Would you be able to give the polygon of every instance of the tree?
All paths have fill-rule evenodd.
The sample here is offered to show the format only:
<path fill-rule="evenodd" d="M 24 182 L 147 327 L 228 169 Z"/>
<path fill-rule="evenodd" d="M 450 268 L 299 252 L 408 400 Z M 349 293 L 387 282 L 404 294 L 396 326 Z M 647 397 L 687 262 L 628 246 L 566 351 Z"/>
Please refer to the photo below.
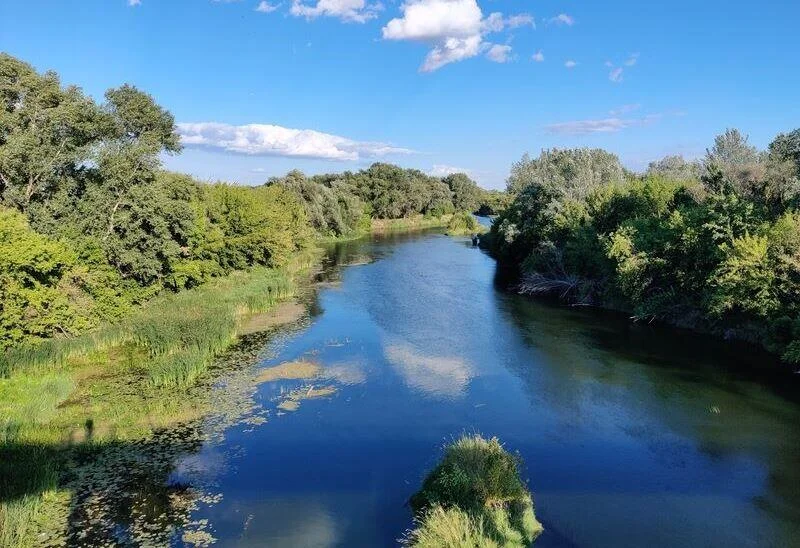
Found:
<path fill-rule="evenodd" d="M 176 153 L 182 149 L 176 130 L 173 116 L 157 104 L 150 95 L 126 84 L 119 88 L 109 90 L 106 94 L 106 111 L 112 122 L 111 136 L 104 143 L 98 158 L 98 165 L 102 178 L 103 188 L 108 197 L 108 223 L 103 239 L 108 239 L 115 233 L 117 215 L 120 208 L 130 204 L 130 193 L 133 188 L 152 181 L 161 164 L 159 155 L 163 152 Z"/>
<path fill-rule="evenodd" d="M 64 179 L 82 168 L 92 148 L 109 127 L 100 109 L 75 86 L 61 87 L 58 76 L 52 71 L 39 75 L 31 66 L 8 55 L 0 53 L 0 199 L 22 211 L 27 211 L 32 201 L 39 200 L 45 201 L 57 189 Z"/>
<path fill-rule="evenodd" d="M 578 148 L 580 149 L 559 149 L 543 150 L 538 158 L 532 160 L 527 153 L 517 162 L 512 165 L 511 172 L 507 181 L 507 189 L 509 193 L 518 194 L 528 185 L 548 186 L 567 196 L 578 198 L 586 195 L 590 189 L 605 184 L 622 181 L 625 175 L 617 156 L 600 149 Z"/>
<path fill-rule="evenodd" d="M 466 173 L 455 173 L 442 178 L 447 185 L 452 193 L 452 200 L 454 208 L 458 211 L 463 211 L 472 212 L 476 211 L 480 202 L 481 194 L 481 190 L 475 182 Z"/>
<path fill-rule="evenodd" d="M 698 161 L 688 162 L 680 155 L 674 155 L 672 156 L 667 156 L 657 161 L 651 162 L 648 166 L 646 174 L 649 176 L 657 176 L 668 180 L 677 181 L 699 181 L 702 174 L 702 166 Z"/>
<path fill-rule="evenodd" d="M 87 309 L 83 315 L 71 302 L 65 286 L 67 273 L 74 266 L 76 259 L 75 253 L 65 245 L 33 232 L 23 214 L 7 208 L 0 207 L 0 350 L 8 346 L 34 338 L 50 337 L 56 334 L 66 334 L 91 325 Z"/>
<path fill-rule="evenodd" d="M 748 136 L 744 135 L 736 129 L 727 129 L 724 133 L 716 137 L 714 146 L 707 151 L 704 163 L 707 173 L 703 180 L 707 187 L 711 190 L 717 192 L 726 187 L 744 196 L 757 197 L 763 194 L 762 186 L 765 176 L 765 167 L 756 147 L 752 146 L 748 143 Z"/>

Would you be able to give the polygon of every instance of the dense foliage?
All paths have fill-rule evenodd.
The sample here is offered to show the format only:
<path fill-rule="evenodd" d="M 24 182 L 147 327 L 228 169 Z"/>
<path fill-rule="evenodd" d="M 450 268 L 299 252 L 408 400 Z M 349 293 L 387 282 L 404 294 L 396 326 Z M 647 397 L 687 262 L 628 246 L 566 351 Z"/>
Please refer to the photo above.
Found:
<path fill-rule="evenodd" d="M 6 54 L 0 54 L 0 319 L 0 350 L 24 342 L 74 334 L 129 314 L 133 308 L 166 289 L 176 291 L 201 285 L 214 277 L 255 266 L 279 267 L 316 236 L 347 237 L 366 233 L 372 218 L 393 219 L 420 215 L 431 218 L 477 208 L 483 192 L 465 173 L 439 178 L 417 171 L 379 162 L 362 171 L 309 177 L 296 170 L 256 188 L 200 183 L 187 176 L 166 172 L 161 167 L 162 156 L 179 152 L 181 148 L 173 117 L 147 94 L 128 84 L 108 91 L 100 105 L 73 86 L 62 86 L 56 73 L 38 73 L 29 65 Z"/>
<path fill-rule="evenodd" d="M 516 547 L 529 546 L 543 530 L 534 513 L 532 498 L 519 473 L 519 458 L 505 450 L 496 438 L 486 439 L 478 435 L 469 436 L 465 435 L 446 447 L 444 458 L 426 478 L 420 490 L 410 498 L 410 504 L 419 525 L 409 534 L 405 544 L 419 547 L 460 546 L 493 547 L 497 546 Z"/>
<path fill-rule="evenodd" d="M 514 166 L 507 186 L 516 196 L 508 210 L 497 220 L 492 231 L 493 248 L 500 260 L 519 266 L 522 272 L 521 291 L 536 294 L 554 294 L 569 300 L 632 311 L 636 318 L 669 322 L 757 342 L 782 355 L 786 361 L 800 363 L 800 135 L 800 130 L 778 136 L 764 153 L 757 150 L 735 129 L 718 137 L 701 162 L 690 163 L 674 156 L 652 164 L 643 177 L 626 173 L 612 154 L 594 150 L 546 151 L 535 161 L 526 157 Z"/>
<path fill-rule="evenodd" d="M 457 173 L 441 178 L 430 176 L 416 169 L 408 169 L 385 163 L 375 163 L 368 168 L 355 172 L 319 175 L 308 177 L 298 171 L 292 171 L 283 177 L 270 179 L 266 185 L 280 185 L 294 192 L 304 204 L 307 216 L 312 225 L 319 233 L 329 236 L 347 236 L 361 233 L 369 227 L 370 218 L 385 219 L 396 219 L 418 215 L 429 217 L 439 217 L 456 212 L 472 212 L 478 209 L 484 191 L 464 173 Z"/>
<path fill-rule="evenodd" d="M 177 290 L 196 286 L 219 274 L 256 265 L 281 266 L 293 252 L 307 245 L 310 236 L 304 208 L 293 192 L 278 187 L 254 189 L 221 184 L 203 185 L 187 177 L 162 171 L 160 155 L 181 150 L 173 118 L 148 95 L 127 84 L 108 91 L 101 106 L 74 87 L 62 87 L 55 73 L 38 74 L 31 66 L 3 53 L 0 57 L 0 297 L 0 349 L 26 341 L 73 334 L 128 314 L 133 305 L 143 302 L 164 289 Z"/>

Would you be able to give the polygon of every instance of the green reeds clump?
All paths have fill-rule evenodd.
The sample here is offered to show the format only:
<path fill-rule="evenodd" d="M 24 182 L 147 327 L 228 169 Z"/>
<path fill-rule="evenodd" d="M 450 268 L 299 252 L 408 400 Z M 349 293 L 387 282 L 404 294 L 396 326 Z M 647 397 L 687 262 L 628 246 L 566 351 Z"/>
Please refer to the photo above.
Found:
<path fill-rule="evenodd" d="M 133 341 L 146 350 L 150 358 L 147 364 L 150 383 L 155 386 L 178 388 L 192 385 L 203 375 L 215 357 L 227 348 L 236 336 L 236 330 L 243 315 L 265 311 L 294 294 L 294 285 L 284 272 L 265 269 L 259 269 L 249 273 L 236 273 L 209 286 L 185 292 L 160 301 L 157 306 L 149 306 L 132 322 Z"/>
<path fill-rule="evenodd" d="M 514 547 L 529 546 L 544 529 L 535 517 L 532 497 L 519 474 L 520 458 L 505 450 L 496 438 L 486 439 L 478 435 L 465 435 L 447 447 L 442 461 L 426 478 L 421 489 L 409 500 L 418 526 L 408 534 L 404 542 L 410 546 L 493 546 Z M 451 544 L 462 538 L 469 539 L 467 544 Z"/>
<path fill-rule="evenodd" d="M 457 235 L 478 234 L 486 231 L 486 228 L 480 224 L 472 214 L 468 212 L 458 212 L 452 216 L 447 226 L 447 234 L 452 235 Z"/>
<path fill-rule="evenodd" d="M 129 337 L 128 326 L 123 323 L 106 325 L 94 331 L 77 336 L 44 340 L 37 343 L 31 343 L 8 349 L 0 353 L 0 377 L 10 377 L 14 372 L 22 371 L 31 373 L 57 369 L 61 367 L 71 358 L 122 343 Z"/>

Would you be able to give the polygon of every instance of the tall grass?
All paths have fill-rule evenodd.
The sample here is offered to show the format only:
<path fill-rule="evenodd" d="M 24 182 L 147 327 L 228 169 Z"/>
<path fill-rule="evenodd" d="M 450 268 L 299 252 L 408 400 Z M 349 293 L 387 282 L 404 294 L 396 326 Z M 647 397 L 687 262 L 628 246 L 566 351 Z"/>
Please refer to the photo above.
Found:
<path fill-rule="evenodd" d="M 175 294 L 165 294 L 155 298 L 121 323 L 103 326 L 95 331 L 77 337 L 47 340 L 38 344 L 11 349 L 0 355 L 0 377 L 9 377 L 18 373 L 30 374 L 63 369 L 72 358 L 130 342 L 144 351 L 149 359 L 140 365 L 150 372 L 151 383 L 161 386 L 185 386 L 196 381 L 215 356 L 228 347 L 235 337 L 238 324 L 243 315 L 265 311 L 276 303 L 294 295 L 294 285 L 286 272 L 261 268 L 246 272 L 237 272 L 195 289 Z"/>
<path fill-rule="evenodd" d="M 447 225 L 447 233 L 450 235 L 460 235 L 475 234 L 485 232 L 486 228 L 480 224 L 474 216 L 468 212 L 457 212 L 452 217 Z"/>
<path fill-rule="evenodd" d="M 443 460 L 426 478 L 421 489 L 409 500 L 418 524 L 416 528 L 408 533 L 404 541 L 407 546 L 427 547 L 432 546 L 521 547 L 530 545 L 542 531 L 542 527 L 535 517 L 532 498 L 519 474 L 519 457 L 507 452 L 496 438 L 486 439 L 478 435 L 468 436 L 464 435 L 446 448 Z"/>

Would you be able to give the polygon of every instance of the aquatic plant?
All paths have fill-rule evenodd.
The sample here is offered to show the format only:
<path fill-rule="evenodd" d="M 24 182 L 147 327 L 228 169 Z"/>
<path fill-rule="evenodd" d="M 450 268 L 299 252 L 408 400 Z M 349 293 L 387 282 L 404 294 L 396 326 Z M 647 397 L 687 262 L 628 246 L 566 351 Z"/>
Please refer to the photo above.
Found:
<path fill-rule="evenodd" d="M 426 478 L 421 489 L 409 500 L 418 526 L 407 534 L 404 543 L 409 546 L 526 546 L 533 542 L 544 529 L 536 519 L 531 495 L 519 474 L 520 458 L 504 449 L 497 438 L 486 439 L 479 435 L 465 435 L 446 447 L 444 458 Z"/>
<path fill-rule="evenodd" d="M 471 213 L 465 212 L 458 212 L 452 216 L 447 226 L 447 233 L 450 235 L 464 235 L 484 232 L 486 230 Z"/>

